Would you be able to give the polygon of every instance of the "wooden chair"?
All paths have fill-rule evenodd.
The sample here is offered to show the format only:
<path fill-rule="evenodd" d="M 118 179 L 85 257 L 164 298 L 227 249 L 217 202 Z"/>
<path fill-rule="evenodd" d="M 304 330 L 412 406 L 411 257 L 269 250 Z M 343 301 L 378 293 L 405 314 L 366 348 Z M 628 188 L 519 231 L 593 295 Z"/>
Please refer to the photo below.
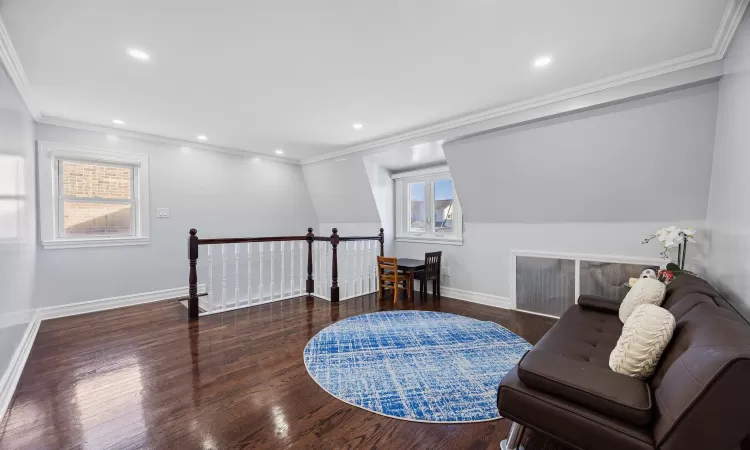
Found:
<path fill-rule="evenodd" d="M 407 289 L 407 296 L 408 300 L 412 300 L 412 291 L 408 274 L 398 273 L 398 267 L 397 258 L 393 257 L 388 257 L 378 256 L 377 259 L 379 279 L 378 288 L 379 299 L 383 299 L 383 291 L 391 288 L 394 292 L 394 304 L 398 303 L 398 293 L 401 288 Z M 403 288 L 401 285 L 403 282 Z"/>
<path fill-rule="evenodd" d="M 434 296 L 440 297 L 440 282 L 441 260 L 442 251 L 425 253 L 425 270 L 415 273 L 415 279 L 420 280 L 420 298 L 425 298 L 423 297 L 427 292 L 427 282 L 432 280 L 433 286 L 432 292 Z"/>

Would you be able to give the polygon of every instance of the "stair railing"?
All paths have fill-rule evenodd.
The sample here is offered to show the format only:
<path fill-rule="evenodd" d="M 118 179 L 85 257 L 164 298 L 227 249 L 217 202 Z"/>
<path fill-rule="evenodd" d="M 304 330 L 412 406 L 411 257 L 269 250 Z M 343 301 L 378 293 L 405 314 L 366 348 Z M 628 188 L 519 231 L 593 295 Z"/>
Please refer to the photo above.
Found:
<path fill-rule="evenodd" d="M 188 244 L 189 278 L 188 317 L 193 319 L 203 315 L 243 308 L 305 295 L 309 297 L 314 296 L 335 302 L 377 291 L 376 255 L 377 251 L 375 241 L 379 243 L 379 255 L 384 256 L 384 229 L 376 236 L 339 237 L 337 228 L 333 228 L 330 238 L 315 236 L 311 227 L 306 234 L 299 236 L 252 237 L 244 238 L 198 238 L 196 229 L 190 229 Z M 198 261 L 201 248 L 205 248 L 208 275 L 205 294 L 198 295 Z M 219 285 L 214 282 L 214 272 L 218 265 L 216 261 L 220 261 L 221 280 Z M 229 280 L 231 273 L 227 271 L 228 261 L 233 255 L 233 280 Z M 343 242 L 344 258 L 340 262 L 338 253 Z M 344 287 L 342 296 L 339 281 L 339 273 Z M 227 281 L 233 281 L 233 291 Z"/>

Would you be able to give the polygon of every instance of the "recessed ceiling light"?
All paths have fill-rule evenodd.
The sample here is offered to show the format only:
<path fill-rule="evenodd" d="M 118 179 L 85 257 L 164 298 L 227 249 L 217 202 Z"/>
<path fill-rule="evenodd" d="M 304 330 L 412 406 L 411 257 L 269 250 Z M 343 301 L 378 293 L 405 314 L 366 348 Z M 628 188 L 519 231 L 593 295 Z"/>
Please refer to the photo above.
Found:
<path fill-rule="evenodd" d="M 208 139 L 206 135 L 200 134 L 201 135 L 197 135 L 197 139 L 202 141 L 206 141 Z"/>
<path fill-rule="evenodd" d="M 142 61 L 146 61 L 150 60 L 150 54 L 142 50 L 135 48 L 130 48 L 126 51 L 130 56 L 138 60 Z"/>
<path fill-rule="evenodd" d="M 552 62 L 552 58 L 549 56 L 539 56 L 541 57 L 537 57 L 534 61 L 534 66 L 538 68 L 544 67 L 548 65 Z"/>
<path fill-rule="evenodd" d="M 354 129 L 359 130 L 363 128 L 363 124 L 359 123 L 355 123 L 352 125 Z"/>
<path fill-rule="evenodd" d="M 112 123 L 118 125 L 123 125 L 126 123 L 123 121 L 118 119 L 114 119 L 113 121 L 112 119 Z"/>
<path fill-rule="evenodd" d="M 275 152 L 278 155 L 282 155 L 284 153 L 283 149 L 276 149 Z"/>

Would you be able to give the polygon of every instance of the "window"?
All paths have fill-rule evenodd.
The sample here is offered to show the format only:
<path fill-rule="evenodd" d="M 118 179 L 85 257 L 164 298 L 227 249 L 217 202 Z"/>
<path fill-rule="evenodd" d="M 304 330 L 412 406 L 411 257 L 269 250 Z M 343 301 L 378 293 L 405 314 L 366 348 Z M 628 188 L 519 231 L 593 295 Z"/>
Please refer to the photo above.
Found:
<path fill-rule="evenodd" d="M 460 206 L 455 193 L 455 189 L 447 167 L 442 167 L 405 173 L 396 174 L 392 176 L 396 183 L 397 206 L 396 204 L 397 233 L 396 240 L 418 242 L 433 242 L 437 241 L 452 244 L 462 245 L 462 216 Z"/>
<path fill-rule="evenodd" d="M 148 156 L 101 150 L 88 149 L 52 143 L 39 142 L 39 162 L 40 220 L 42 227 L 42 241 L 44 248 L 61 248 L 148 244 Z"/>

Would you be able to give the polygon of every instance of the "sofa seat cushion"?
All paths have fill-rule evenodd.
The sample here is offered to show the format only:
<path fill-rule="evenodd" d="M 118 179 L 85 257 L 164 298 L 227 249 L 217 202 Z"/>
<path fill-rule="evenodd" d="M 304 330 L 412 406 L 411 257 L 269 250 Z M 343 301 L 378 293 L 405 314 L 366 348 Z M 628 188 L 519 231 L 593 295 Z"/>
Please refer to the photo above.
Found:
<path fill-rule="evenodd" d="M 641 380 L 614 372 L 608 368 L 603 368 L 580 361 L 545 352 L 535 352 L 531 350 L 518 365 L 518 376 L 524 384 L 534 389 L 549 393 L 596 411 L 635 425 L 646 425 L 650 423 L 652 410 L 651 393 L 648 384 Z"/>
<path fill-rule="evenodd" d="M 620 321 L 616 313 L 608 313 L 575 305 L 567 309 L 563 315 L 535 346 L 532 351 L 546 352 L 570 359 L 588 363 L 594 366 L 609 369 L 609 357 L 621 334 L 623 325 Z"/>
<path fill-rule="evenodd" d="M 514 368 L 505 376 L 500 385 L 498 393 L 498 408 L 502 416 L 519 423 L 560 441 L 570 447 L 584 449 L 629 450 L 653 450 L 654 446 L 650 428 L 625 423 L 611 416 L 597 412 L 562 398 L 559 396 L 534 389 L 519 380 L 517 368 Z"/>

